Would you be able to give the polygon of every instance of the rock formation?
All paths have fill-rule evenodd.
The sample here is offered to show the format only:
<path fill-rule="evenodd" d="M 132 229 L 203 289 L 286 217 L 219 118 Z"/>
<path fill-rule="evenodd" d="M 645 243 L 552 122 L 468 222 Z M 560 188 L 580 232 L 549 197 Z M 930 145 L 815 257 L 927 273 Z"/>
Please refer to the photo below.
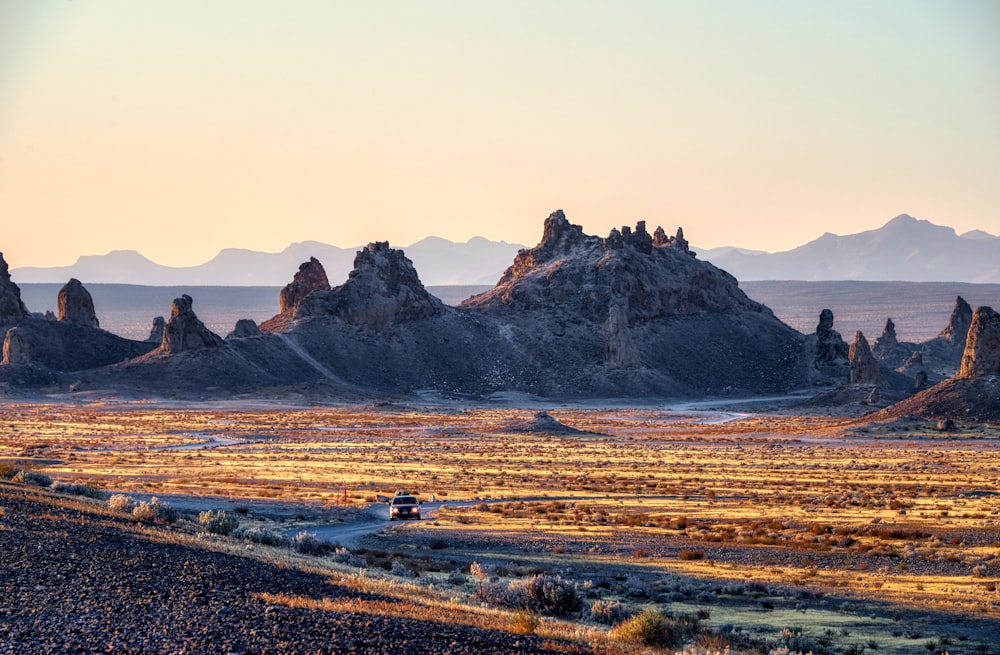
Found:
<path fill-rule="evenodd" d="M 324 267 L 315 257 L 311 257 L 309 261 L 301 264 L 291 283 L 284 287 L 279 294 L 279 305 L 281 314 L 293 314 L 303 299 L 314 291 L 327 291 L 331 289 Z"/>
<path fill-rule="evenodd" d="M 8 330 L 4 339 L 2 353 L 3 357 L 2 362 L 5 365 L 31 365 L 30 347 L 23 334 L 23 330 L 13 327 Z"/>
<path fill-rule="evenodd" d="M 641 358 L 634 345 L 628 325 L 628 313 L 627 306 L 621 302 L 612 302 L 609 308 L 608 317 L 604 325 L 605 349 L 605 359 L 611 366 L 619 368 L 626 368 L 641 365 Z"/>
<path fill-rule="evenodd" d="M 977 308 L 973 317 L 968 332 L 967 341 L 958 377 L 965 378 L 1000 375 L 1000 315 L 991 308 L 986 306 Z"/>
<path fill-rule="evenodd" d="M 159 345 L 162 343 L 166 322 L 163 316 L 158 316 L 153 319 L 153 321 L 150 334 L 146 341 Z"/>
<path fill-rule="evenodd" d="M 947 325 L 938 336 L 942 339 L 950 343 L 954 343 L 964 347 L 973 319 L 973 311 L 970 305 L 960 295 L 956 299 L 956 303 Z"/>
<path fill-rule="evenodd" d="M 28 311 L 21 299 L 20 289 L 11 279 L 6 261 L 0 252 L 0 329 L 11 326 L 16 324 L 28 315 Z"/>
<path fill-rule="evenodd" d="M 412 263 L 401 250 L 390 248 L 388 242 L 373 242 L 356 254 L 353 268 L 346 283 L 328 291 L 315 291 L 300 300 L 294 318 L 321 317 L 336 317 L 345 322 L 375 332 L 381 331 L 393 324 L 439 316 L 446 312 L 443 303 L 428 293 L 420 281 Z"/>
<path fill-rule="evenodd" d="M 226 340 L 237 338 L 249 338 L 261 336 L 262 333 L 255 322 L 251 319 L 241 319 L 237 321 L 233 331 L 232 331 L 226 336 Z"/>
<path fill-rule="evenodd" d="M 861 331 L 857 331 L 854 340 L 849 348 L 850 376 L 850 385 L 869 385 L 878 386 L 882 384 L 883 380 L 878 363 L 873 354 L 866 339 Z"/>
<path fill-rule="evenodd" d="M 169 353 L 178 353 L 205 348 L 222 346 L 224 342 L 219 336 L 211 332 L 197 317 L 192 308 L 193 302 L 190 296 L 185 294 L 173 301 L 171 316 L 165 327 L 160 350 Z"/>
<path fill-rule="evenodd" d="M 820 314 L 819 321 L 815 333 L 806 336 L 804 343 L 804 349 L 806 361 L 811 363 L 811 377 L 814 383 L 832 382 L 841 383 L 848 381 L 850 377 L 849 352 L 849 346 L 843 339 L 840 333 L 833 328 L 834 322 L 833 312 L 829 309 L 823 309 Z"/>
<path fill-rule="evenodd" d="M 98 328 L 99 324 L 91 295 L 78 279 L 72 277 L 60 290 L 57 297 L 58 309 L 58 320 L 67 322 L 87 327 Z"/>

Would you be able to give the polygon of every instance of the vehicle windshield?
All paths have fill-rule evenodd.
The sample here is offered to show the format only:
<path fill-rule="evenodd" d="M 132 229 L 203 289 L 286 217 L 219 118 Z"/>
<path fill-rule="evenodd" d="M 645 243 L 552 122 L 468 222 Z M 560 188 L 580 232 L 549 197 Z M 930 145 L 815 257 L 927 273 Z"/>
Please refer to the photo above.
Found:
<path fill-rule="evenodd" d="M 393 504 L 417 504 L 416 498 L 411 496 L 403 496 L 401 497 L 397 497 L 392 500 Z"/>

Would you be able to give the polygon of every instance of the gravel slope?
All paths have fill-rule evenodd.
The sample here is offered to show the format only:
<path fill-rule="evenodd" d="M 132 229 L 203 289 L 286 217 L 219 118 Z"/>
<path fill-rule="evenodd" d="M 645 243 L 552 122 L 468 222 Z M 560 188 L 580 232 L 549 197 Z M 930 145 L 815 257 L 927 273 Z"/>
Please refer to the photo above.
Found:
<path fill-rule="evenodd" d="M 450 653 L 457 654 L 566 652 L 567 646 L 576 651 L 580 645 L 557 644 L 536 638 L 443 623 L 270 606 L 253 596 L 257 593 L 290 594 L 317 598 L 378 598 L 331 584 L 322 576 L 185 545 L 158 543 L 134 530 L 132 521 L 60 506 L 34 489 L 0 483 L 0 633 L 0 653 L 302 653 Z"/>

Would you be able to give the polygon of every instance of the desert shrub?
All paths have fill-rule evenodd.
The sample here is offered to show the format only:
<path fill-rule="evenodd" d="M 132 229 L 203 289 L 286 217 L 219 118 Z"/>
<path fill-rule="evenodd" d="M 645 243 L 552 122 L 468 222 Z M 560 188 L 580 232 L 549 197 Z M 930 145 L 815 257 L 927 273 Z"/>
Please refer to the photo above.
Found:
<path fill-rule="evenodd" d="M 280 546 L 286 543 L 285 537 L 279 533 L 273 530 L 259 526 L 240 526 L 233 531 L 231 536 L 267 546 Z"/>
<path fill-rule="evenodd" d="M 532 610 L 558 616 L 566 616 L 576 613 L 581 609 L 582 603 L 574 585 L 558 576 L 540 574 L 521 580 L 507 582 L 501 581 L 481 583 L 477 592 L 483 600 L 490 604 L 518 609 Z"/>
<path fill-rule="evenodd" d="M 539 617 L 533 611 L 526 609 L 521 609 L 515 611 L 509 622 L 509 626 L 511 631 L 517 634 L 532 634 L 537 628 L 540 622 Z"/>
<path fill-rule="evenodd" d="M 487 579 L 491 573 L 489 565 L 482 564 L 474 560 L 470 565 L 470 573 L 477 578 L 481 580 Z"/>
<path fill-rule="evenodd" d="M 680 640 L 681 632 L 676 624 L 658 610 L 647 608 L 638 614 L 613 626 L 609 633 L 612 638 L 618 641 L 641 644 L 650 646 L 671 647 L 677 646 Z"/>
<path fill-rule="evenodd" d="M 13 478 L 16 473 L 20 470 L 12 464 L 8 463 L 0 463 L 0 479 L 9 479 Z"/>
<path fill-rule="evenodd" d="M 323 555 L 329 548 L 329 544 L 320 541 L 315 533 L 305 531 L 301 531 L 292 538 L 290 543 L 293 549 L 300 553 L 310 555 Z"/>
<path fill-rule="evenodd" d="M 20 470 L 13 476 L 12 481 L 16 483 L 24 484 L 41 487 L 51 487 L 53 483 L 52 479 L 48 476 L 34 471 L 24 470 Z"/>
<path fill-rule="evenodd" d="M 179 516 L 179 512 L 167 503 L 161 503 L 157 497 L 152 497 L 149 502 L 141 502 L 132 509 L 132 516 L 138 520 L 146 522 L 154 522 L 171 523 L 177 520 Z"/>
<path fill-rule="evenodd" d="M 620 622 L 628 618 L 628 614 L 619 601 L 596 600 L 592 605 L 590 611 L 590 619 L 595 622 L 610 625 Z"/>
<path fill-rule="evenodd" d="M 800 628 L 785 628 L 780 633 L 777 646 L 785 647 L 791 652 L 800 652 L 804 653 L 811 652 L 816 655 L 820 655 L 829 652 L 826 648 L 809 637 L 803 634 Z"/>
<path fill-rule="evenodd" d="M 696 550 L 686 549 L 680 551 L 679 556 L 681 560 L 688 561 L 699 560 L 704 559 L 704 551 Z"/>
<path fill-rule="evenodd" d="M 130 496 L 123 494 L 113 494 L 108 501 L 108 506 L 112 511 L 128 513 L 132 512 L 136 505 L 136 501 Z"/>
<path fill-rule="evenodd" d="M 93 484 L 64 483 L 58 481 L 52 484 L 52 489 L 57 492 L 64 494 L 82 496 L 97 499 L 103 499 L 106 494 Z"/>
<path fill-rule="evenodd" d="M 234 514 L 224 511 L 213 511 L 209 510 L 199 513 L 199 524 L 209 533 L 224 535 L 229 535 L 235 531 L 239 526 L 239 521 Z"/>

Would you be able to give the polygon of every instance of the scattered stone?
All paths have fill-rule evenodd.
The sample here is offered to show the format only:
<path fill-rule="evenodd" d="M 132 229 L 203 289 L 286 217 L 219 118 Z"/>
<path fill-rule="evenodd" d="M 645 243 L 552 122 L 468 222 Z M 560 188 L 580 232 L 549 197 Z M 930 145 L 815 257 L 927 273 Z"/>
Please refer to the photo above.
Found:
<path fill-rule="evenodd" d="M 99 323 L 91 295 L 77 278 L 71 278 L 60 290 L 57 297 L 58 307 L 58 320 L 88 327 L 99 328 Z"/>

